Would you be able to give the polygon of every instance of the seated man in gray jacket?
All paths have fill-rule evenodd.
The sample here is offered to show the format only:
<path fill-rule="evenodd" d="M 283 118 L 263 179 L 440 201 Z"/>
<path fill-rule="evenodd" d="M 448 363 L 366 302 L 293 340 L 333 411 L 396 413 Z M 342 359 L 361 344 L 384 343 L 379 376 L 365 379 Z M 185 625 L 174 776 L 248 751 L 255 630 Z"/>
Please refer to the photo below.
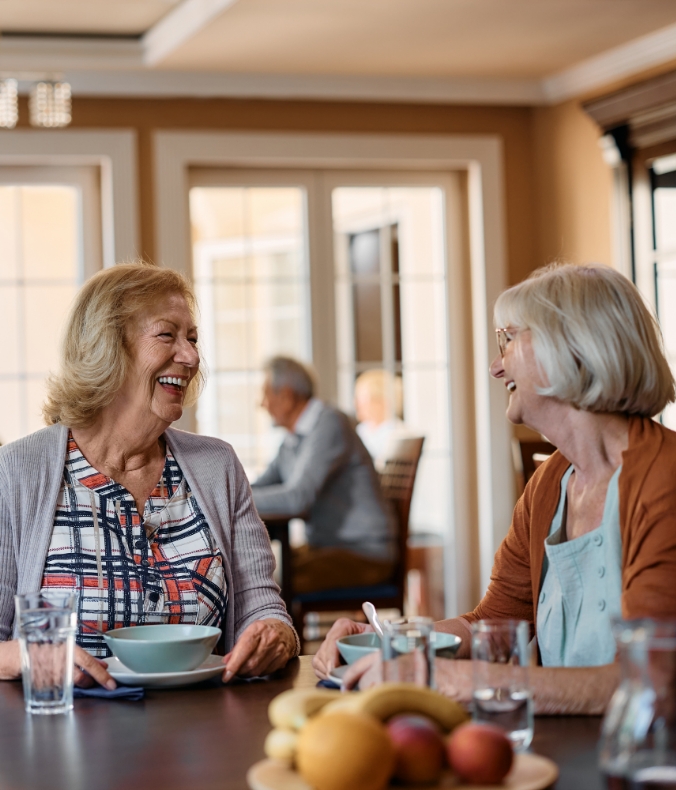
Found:
<path fill-rule="evenodd" d="M 267 469 L 252 485 L 254 501 L 260 514 L 305 514 L 307 545 L 293 551 L 293 588 L 298 593 L 326 589 L 376 584 L 387 581 L 392 575 L 396 550 L 394 518 L 381 493 L 378 479 L 369 455 L 345 414 L 313 397 L 315 383 L 306 368 L 294 359 L 276 356 L 266 364 L 262 403 L 275 423 L 288 431 L 277 455 Z"/>

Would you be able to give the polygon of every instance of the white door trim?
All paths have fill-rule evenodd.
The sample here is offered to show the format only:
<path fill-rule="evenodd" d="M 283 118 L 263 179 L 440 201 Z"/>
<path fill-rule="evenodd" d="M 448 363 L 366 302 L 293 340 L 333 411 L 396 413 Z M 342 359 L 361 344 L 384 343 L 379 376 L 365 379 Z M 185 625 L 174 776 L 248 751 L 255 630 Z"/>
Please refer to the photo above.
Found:
<path fill-rule="evenodd" d="M 190 238 L 188 196 L 188 167 L 195 166 L 314 169 L 466 171 L 468 175 L 474 375 L 481 583 L 482 591 L 487 588 L 495 552 L 510 526 L 514 495 L 510 429 L 505 418 L 506 398 L 505 388 L 490 380 L 487 367 L 494 353 L 492 310 L 497 295 L 507 286 L 502 140 L 497 136 L 413 136 L 395 135 L 196 132 L 155 132 L 154 147 L 157 249 L 159 262 L 190 275 Z M 447 615 L 457 614 L 457 597 L 447 595 Z M 447 569 L 457 568 L 458 557 L 448 556 Z M 455 465 L 464 463 L 462 458 L 456 458 Z"/>
<path fill-rule="evenodd" d="M 35 165 L 48 166 L 93 165 L 100 167 L 103 261 L 105 267 L 137 257 L 139 253 L 138 215 L 138 182 L 136 154 L 136 133 L 132 130 L 111 131 L 105 130 L 18 130 L 0 132 L 0 165 Z"/>

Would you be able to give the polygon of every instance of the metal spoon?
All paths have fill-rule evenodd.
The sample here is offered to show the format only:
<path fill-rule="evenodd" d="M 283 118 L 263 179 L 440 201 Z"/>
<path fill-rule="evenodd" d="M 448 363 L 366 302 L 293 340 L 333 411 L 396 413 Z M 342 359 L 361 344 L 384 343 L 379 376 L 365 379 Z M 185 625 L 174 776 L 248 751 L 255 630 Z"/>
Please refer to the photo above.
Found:
<path fill-rule="evenodd" d="M 376 609 L 372 603 L 368 602 L 364 602 L 362 605 L 362 609 L 370 624 L 382 641 L 384 635 L 383 628 Z"/>

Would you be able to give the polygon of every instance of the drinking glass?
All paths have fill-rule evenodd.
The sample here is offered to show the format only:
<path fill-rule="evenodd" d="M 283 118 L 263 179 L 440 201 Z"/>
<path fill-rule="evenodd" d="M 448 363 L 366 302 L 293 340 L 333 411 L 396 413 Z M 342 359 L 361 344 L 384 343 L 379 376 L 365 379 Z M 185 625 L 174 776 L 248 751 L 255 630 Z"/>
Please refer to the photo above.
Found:
<path fill-rule="evenodd" d="M 643 619 L 631 621 L 616 620 L 612 626 L 617 645 L 621 672 L 621 681 L 607 709 L 602 728 L 599 750 L 599 764 L 609 790 L 674 790 L 676 786 L 676 621 Z"/>
<path fill-rule="evenodd" d="M 26 710 L 31 713 L 42 714 L 54 714 L 67 712 L 73 708 L 73 659 L 76 625 L 76 594 L 60 592 L 51 594 L 34 593 L 14 596 L 21 656 L 22 674 Z"/>
<path fill-rule="evenodd" d="M 433 622 L 431 618 L 419 617 L 411 617 L 385 622 L 383 644 L 383 681 L 388 682 L 407 682 L 422 686 L 434 687 L 434 647 L 431 641 Z"/>
<path fill-rule="evenodd" d="M 529 625 L 526 621 L 510 620 L 481 620 L 472 624 L 473 708 L 473 721 L 496 725 L 505 730 L 516 751 L 523 751 L 530 745 L 533 735 L 533 712 L 532 697 L 529 683 L 530 641 Z"/>

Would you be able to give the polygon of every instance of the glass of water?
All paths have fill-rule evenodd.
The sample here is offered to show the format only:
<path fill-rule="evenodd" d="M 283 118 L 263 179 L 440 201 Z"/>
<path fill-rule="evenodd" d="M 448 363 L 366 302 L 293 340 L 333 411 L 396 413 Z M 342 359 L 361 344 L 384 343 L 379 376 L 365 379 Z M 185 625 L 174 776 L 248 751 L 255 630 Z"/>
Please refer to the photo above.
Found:
<path fill-rule="evenodd" d="M 473 721 L 493 724 L 503 728 L 517 751 L 523 751 L 530 745 L 533 735 L 533 712 L 532 697 L 529 683 L 530 647 L 529 625 L 526 621 L 510 620 L 482 620 L 472 624 L 473 705 Z"/>
<path fill-rule="evenodd" d="M 16 615 L 20 647 L 25 705 L 28 712 L 39 714 L 54 714 L 67 712 L 73 708 L 73 659 L 76 625 L 76 594 L 60 592 L 51 594 L 34 593 L 15 596 Z"/>
<path fill-rule="evenodd" d="M 407 682 L 422 686 L 434 687 L 434 647 L 431 641 L 433 622 L 431 618 L 419 617 L 410 617 L 385 622 L 383 644 L 383 681 L 388 682 Z"/>

